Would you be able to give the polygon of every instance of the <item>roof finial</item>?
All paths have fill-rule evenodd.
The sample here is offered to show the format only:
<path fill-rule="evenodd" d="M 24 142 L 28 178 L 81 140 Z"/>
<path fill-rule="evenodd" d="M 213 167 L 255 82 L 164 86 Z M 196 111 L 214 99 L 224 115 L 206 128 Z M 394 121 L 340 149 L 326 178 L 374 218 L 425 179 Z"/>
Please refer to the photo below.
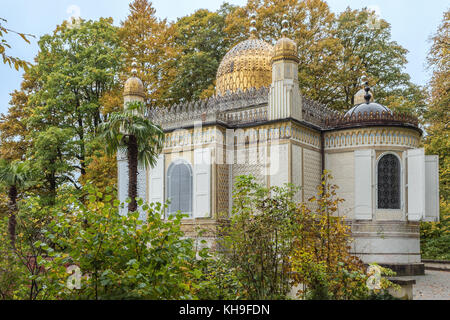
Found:
<path fill-rule="evenodd" d="M 281 23 L 282 27 L 281 33 L 283 37 L 287 37 L 288 32 L 289 22 L 287 19 L 288 18 L 287 14 L 283 14 L 283 19 Z"/>
<path fill-rule="evenodd" d="M 364 99 L 365 99 L 367 104 L 370 104 L 370 99 L 371 101 L 372 95 L 370 93 L 371 88 L 369 86 L 369 82 L 365 82 L 365 89 L 364 89 L 366 93 L 365 97 L 364 95 Z"/>
<path fill-rule="evenodd" d="M 256 15 L 255 13 L 251 13 L 250 16 L 251 21 L 250 22 L 250 30 L 251 38 L 256 38 L 257 29 L 256 28 Z"/>
<path fill-rule="evenodd" d="M 133 58 L 131 66 L 132 66 L 132 68 L 131 73 L 133 77 L 136 77 L 137 73 L 137 68 L 138 64 L 137 63 L 136 58 Z"/>

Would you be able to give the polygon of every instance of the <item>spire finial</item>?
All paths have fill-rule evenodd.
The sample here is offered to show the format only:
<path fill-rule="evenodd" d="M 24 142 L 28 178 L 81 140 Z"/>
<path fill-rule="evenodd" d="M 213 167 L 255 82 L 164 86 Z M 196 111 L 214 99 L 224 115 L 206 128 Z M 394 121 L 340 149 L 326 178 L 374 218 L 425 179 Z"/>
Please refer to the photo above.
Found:
<path fill-rule="evenodd" d="M 133 77 L 134 75 L 134 78 L 137 74 L 137 68 L 138 64 L 137 63 L 136 58 L 133 58 L 131 66 L 132 68 L 131 73 Z"/>
<path fill-rule="evenodd" d="M 287 14 L 283 14 L 283 19 L 281 23 L 282 27 L 281 33 L 283 37 L 286 37 L 288 33 L 289 21 L 286 19 L 288 18 Z"/>
<path fill-rule="evenodd" d="M 369 104 L 372 97 L 372 95 L 370 93 L 371 88 L 369 86 L 369 82 L 365 82 L 365 89 L 364 89 L 366 93 L 365 97 L 364 95 L 364 99 L 365 99 L 367 104 Z"/>
<path fill-rule="evenodd" d="M 251 21 L 250 22 L 250 28 L 249 30 L 252 38 L 256 38 L 257 29 L 256 28 L 256 15 L 255 13 L 251 13 L 250 16 Z"/>

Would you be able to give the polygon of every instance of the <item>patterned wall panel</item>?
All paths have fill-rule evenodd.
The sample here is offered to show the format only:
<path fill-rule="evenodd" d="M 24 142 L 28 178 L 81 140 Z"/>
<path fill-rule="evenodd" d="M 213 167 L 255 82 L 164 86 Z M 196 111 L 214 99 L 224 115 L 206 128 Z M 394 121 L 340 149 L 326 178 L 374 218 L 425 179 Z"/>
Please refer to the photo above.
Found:
<path fill-rule="evenodd" d="M 237 163 L 237 155 L 235 158 L 235 162 L 233 165 L 233 186 L 236 181 L 236 177 L 243 175 L 253 175 L 257 183 L 265 183 L 266 181 L 264 173 L 265 163 L 265 150 L 261 148 L 259 149 L 255 146 L 250 147 L 246 146 L 245 151 L 245 163 Z M 243 157 L 238 157 L 241 159 Z"/>
<path fill-rule="evenodd" d="M 304 200 L 306 201 L 317 194 L 317 187 L 321 182 L 321 156 L 319 152 L 313 151 L 305 148 L 303 151 L 304 172 L 303 176 L 304 180 Z"/>
<path fill-rule="evenodd" d="M 348 218 L 353 218 L 354 214 L 354 208 L 355 198 L 354 200 L 355 170 L 354 165 L 355 159 L 353 151 L 346 152 L 325 154 L 325 168 L 330 171 L 333 178 L 333 184 L 335 184 L 339 187 L 337 191 L 337 196 L 345 201 L 340 204 L 338 210 L 338 215 L 345 216 Z"/>
<path fill-rule="evenodd" d="M 217 214 L 222 215 L 223 213 L 228 214 L 229 206 L 229 165 L 225 164 L 217 164 L 216 186 L 216 190 L 217 190 L 216 194 Z"/>
<path fill-rule="evenodd" d="M 291 158 L 292 166 L 292 183 L 297 186 L 301 186 L 302 184 L 302 149 L 300 146 L 292 144 L 292 160 Z M 299 202 L 302 201 L 302 192 L 300 189 L 299 192 L 295 195 L 294 199 Z"/>

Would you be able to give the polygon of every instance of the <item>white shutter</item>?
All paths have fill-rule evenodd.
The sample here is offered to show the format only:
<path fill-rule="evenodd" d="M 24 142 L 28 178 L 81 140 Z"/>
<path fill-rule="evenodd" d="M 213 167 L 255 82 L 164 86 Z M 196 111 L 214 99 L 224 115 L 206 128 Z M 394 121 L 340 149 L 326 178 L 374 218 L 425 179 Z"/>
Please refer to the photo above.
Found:
<path fill-rule="evenodd" d="M 355 206 L 354 210 L 355 214 L 355 219 L 360 220 L 372 220 L 373 210 L 373 161 L 375 154 L 375 150 L 357 150 L 354 152 L 355 172 L 354 182 L 355 190 Z"/>
<path fill-rule="evenodd" d="M 162 154 L 158 156 L 158 160 L 154 168 L 149 169 L 149 203 L 155 203 L 159 202 L 162 206 L 164 203 L 164 164 L 164 155 Z"/>
<path fill-rule="evenodd" d="M 202 149 L 200 148 L 194 150 L 194 218 L 203 218 L 210 217 L 211 211 L 210 205 L 211 201 L 211 153 L 209 148 Z"/>
<path fill-rule="evenodd" d="M 431 156 L 426 156 L 425 159 L 425 221 L 432 222 L 438 222 L 440 218 L 439 213 L 439 158 L 436 154 Z"/>
<path fill-rule="evenodd" d="M 420 221 L 424 217 L 425 209 L 425 158 L 424 149 L 413 149 L 407 151 L 407 159 L 408 181 L 407 185 L 408 191 L 408 220 L 413 221 Z"/>

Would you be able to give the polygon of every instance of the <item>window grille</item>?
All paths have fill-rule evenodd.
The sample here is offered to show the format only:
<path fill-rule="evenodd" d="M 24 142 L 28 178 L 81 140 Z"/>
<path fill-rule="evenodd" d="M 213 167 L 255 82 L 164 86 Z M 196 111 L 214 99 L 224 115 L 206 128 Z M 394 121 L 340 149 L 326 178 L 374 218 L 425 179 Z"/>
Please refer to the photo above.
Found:
<path fill-rule="evenodd" d="M 378 163 L 378 209 L 400 209 L 400 164 L 399 160 L 395 155 L 391 154 L 387 154 L 380 159 Z"/>

